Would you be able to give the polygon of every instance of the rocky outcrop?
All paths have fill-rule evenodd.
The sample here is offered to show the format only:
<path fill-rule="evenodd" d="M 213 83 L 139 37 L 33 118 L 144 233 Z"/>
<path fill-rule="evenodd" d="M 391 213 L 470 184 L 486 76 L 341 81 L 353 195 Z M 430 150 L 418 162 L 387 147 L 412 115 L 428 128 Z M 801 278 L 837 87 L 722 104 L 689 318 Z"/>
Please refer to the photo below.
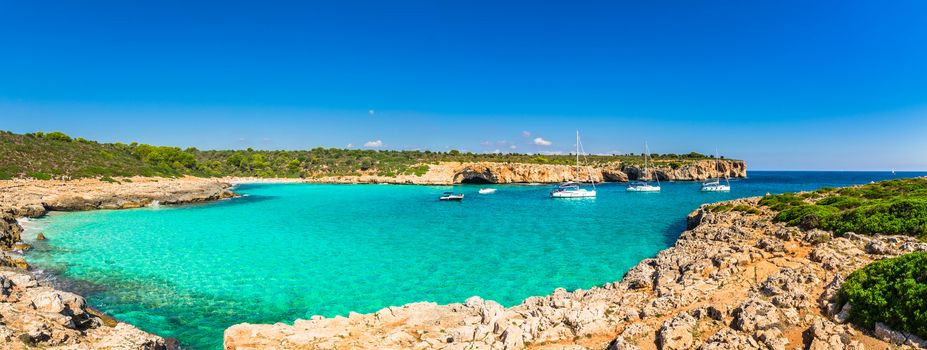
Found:
<path fill-rule="evenodd" d="M 173 348 L 168 341 L 121 322 L 109 322 L 99 316 L 97 312 L 88 307 L 84 299 L 76 294 L 61 291 L 42 285 L 29 272 L 0 271 L 0 348 L 7 349 L 50 348 L 85 349 L 148 349 L 152 350 Z"/>
<path fill-rule="evenodd" d="M 8 249 L 20 239 L 19 235 L 22 229 L 16 222 L 16 217 L 40 217 L 48 211 L 75 211 L 99 209 L 122 209 L 144 207 L 156 202 L 162 204 L 174 204 L 198 202 L 227 198 L 233 196 L 227 183 L 215 180 L 188 177 L 179 179 L 149 178 L 136 177 L 120 183 L 103 182 L 95 179 L 85 179 L 69 181 L 51 181 L 17 180 L 0 181 L 0 249 Z"/>
<path fill-rule="evenodd" d="M 20 243 L 22 228 L 16 219 L 20 217 L 39 217 L 52 210 L 74 211 L 79 210 L 136 208 L 156 203 L 169 204 L 187 203 L 227 198 L 233 195 L 226 183 L 209 179 L 187 178 L 180 179 L 134 178 L 122 183 L 111 183 L 88 179 L 69 181 L 46 181 L 24 180 L 0 181 L 0 349 L 54 348 L 71 349 L 174 349 L 177 343 L 142 331 L 130 325 L 119 322 L 89 307 L 81 296 L 44 285 L 34 278 L 21 254 L 10 250 L 26 250 L 28 246 Z"/>
<path fill-rule="evenodd" d="M 382 183 L 442 185 L 463 183 L 490 184 L 523 183 L 555 183 L 591 178 L 597 182 L 625 182 L 631 180 L 660 178 L 669 181 L 699 181 L 715 177 L 746 178 L 746 167 L 744 161 L 722 160 L 717 162 L 712 160 L 702 160 L 675 164 L 673 163 L 658 162 L 655 168 L 644 171 L 638 166 L 615 162 L 597 166 L 576 167 L 567 165 L 485 162 L 460 163 L 448 162 L 429 165 L 429 171 L 422 176 L 402 175 L 392 177 L 372 175 L 321 177 L 304 179 L 305 182 L 326 183 Z"/>
<path fill-rule="evenodd" d="M 225 349 L 321 349 L 344 348 L 372 349 L 395 348 L 434 349 L 680 349 L 884 349 L 891 343 L 917 346 L 919 339 L 885 330 L 874 332 L 846 324 L 845 305 L 837 305 L 836 294 L 846 275 L 872 261 L 912 251 L 927 251 L 927 244 L 905 236 L 863 236 L 851 234 L 821 240 L 824 231 L 806 231 L 772 222 L 772 212 L 757 205 L 758 198 L 736 200 L 733 204 L 757 207 L 760 213 L 698 211 L 690 216 L 689 230 L 683 232 L 675 245 L 631 268 L 622 280 L 585 290 L 558 289 L 548 296 L 526 298 L 521 304 L 508 308 L 475 296 L 460 304 L 418 303 L 386 308 L 371 314 L 351 314 L 346 317 L 323 318 L 318 316 L 288 324 L 259 325 L 238 324 L 225 331 Z"/>

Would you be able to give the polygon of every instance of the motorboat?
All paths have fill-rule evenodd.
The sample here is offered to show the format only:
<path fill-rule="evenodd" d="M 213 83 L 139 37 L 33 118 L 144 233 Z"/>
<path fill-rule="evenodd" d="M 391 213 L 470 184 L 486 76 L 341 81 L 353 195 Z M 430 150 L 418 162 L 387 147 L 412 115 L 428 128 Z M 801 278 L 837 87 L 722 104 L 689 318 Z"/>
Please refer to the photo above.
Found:
<path fill-rule="evenodd" d="M 464 197 L 464 194 L 456 194 L 452 192 L 444 192 L 442 196 L 440 197 L 440 201 L 462 201 Z"/>
<path fill-rule="evenodd" d="M 480 194 L 489 194 L 494 193 L 498 190 L 494 188 L 482 188 L 477 192 Z"/>
<path fill-rule="evenodd" d="M 645 141 L 645 151 L 643 155 L 644 162 L 643 171 L 641 178 L 647 177 L 648 174 L 653 174 L 653 177 L 656 181 L 656 185 L 652 185 L 648 182 L 642 179 L 640 179 L 637 181 L 629 183 L 626 190 L 629 192 L 659 192 L 661 188 L 659 181 L 659 177 L 655 175 L 655 172 L 648 172 L 648 157 L 650 157 L 649 146 Z M 651 161 L 652 164 L 652 158 Z"/>
<path fill-rule="evenodd" d="M 571 181 L 563 183 L 551 190 L 550 195 L 551 198 L 592 198 L 596 197 L 595 180 L 590 169 L 586 168 L 589 172 L 588 179 L 591 185 L 591 189 L 582 188 L 582 184 L 577 181 Z M 580 161 L 580 153 L 586 161 L 585 153 L 580 140 L 580 136 L 577 129 L 576 136 L 576 155 L 575 176 L 578 180 L 581 172 Z"/>

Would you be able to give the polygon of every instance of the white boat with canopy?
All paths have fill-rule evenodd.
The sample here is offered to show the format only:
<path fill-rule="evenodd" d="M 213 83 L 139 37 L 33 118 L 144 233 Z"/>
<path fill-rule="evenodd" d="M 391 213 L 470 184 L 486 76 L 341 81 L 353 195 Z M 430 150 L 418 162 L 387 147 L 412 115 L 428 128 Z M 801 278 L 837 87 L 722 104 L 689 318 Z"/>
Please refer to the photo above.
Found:
<path fill-rule="evenodd" d="M 720 177 L 702 183 L 701 190 L 703 192 L 729 192 L 731 189 L 727 173 L 725 171 L 725 183 L 721 184 Z M 716 171 L 719 171 L 719 157 L 717 149 L 715 154 L 716 164 Z"/>
<path fill-rule="evenodd" d="M 559 185 L 550 192 L 551 198 L 592 198 L 596 197 L 595 180 L 592 175 L 591 170 L 589 170 L 589 181 L 591 185 L 592 189 L 583 188 L 581 183 L 577 181 L 566 182 Z M 579 158 L 581 153 L 585 162 L 587 161 L 585 153 L 580 140 L 579 132 L 577 130 L 576 135 L 576 168 L 575 172 L 577 179 L 581 171 Z"/>
<path fill-rule="evenodd" d="M 629 192 L 659 192 L 661 189 L 659 181 L 659 177 L 655 175 L 655 173 L 648 171 L 648 157 L 650 157 L 649 147 L 645 141 L 644 164 L 642 178 L 637 181 L 629 183 L 626 190 Z M 652 185 L 643 178 L 650 176 L 648 174 L 654 174 L 653 178 L 656 182 L 656 185 Z"/>

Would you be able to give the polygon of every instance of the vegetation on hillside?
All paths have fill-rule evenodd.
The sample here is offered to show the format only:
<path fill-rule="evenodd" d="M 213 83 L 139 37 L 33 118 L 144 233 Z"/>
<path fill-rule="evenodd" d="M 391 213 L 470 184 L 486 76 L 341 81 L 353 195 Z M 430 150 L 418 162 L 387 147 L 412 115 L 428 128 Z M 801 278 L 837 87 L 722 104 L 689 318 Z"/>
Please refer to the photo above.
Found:
<path fill-rule="evenodd" d="M 318 148 L 302 151 L 229 150 L 203 150 L 132 143 L 103 143 L 72 137 L 60 132 L 39 132 L 23 135 L 0 131 L 0 178 L 29 177 L 44 179 L 55 177 L 103 177 L 140 175 L 145 176 L 177 176 L 181 175 L 210 176 L 305 177 L 371 174 L 389 176 L 404 174 L 421 176 L 429 170 L 428 165 L 446 161 L 473 162 L 478 161 L 573 165 L 576 159 L 571 155 L 512 154 L 479 154 L 452 150 L 448 152 L 340 149 L 330 148 Z M 694 152 L 685 155 L 665 154 L 652 156 L 657 163 L 676 168 L 697 160 L 713 158 Z M 589 156 L 589 163 L 596 165 L 619 161 L 629 164 L 640 164 L 642 155 Z"/>
<path fill-rule="evenodd" d="M 825 188 L 816 191 L 797 194 L 793 193 L 766 196 L 759 203 L 779 211 L 774 220 L 807 229 L 818 228 L 832 231 L 838 234 L 849 232 L 864 234 L 902 234 L 927 239 L 927 178 L 912 178 L 887 181 L 839 189 Z"/>
<path fill-rule="evenodd" d="M 850 313 L 850 321 L 872 329 L 877 321 L 883 323 L 894 329 L 908 332 L 927 339 L 927 252 L 917 252 L 875 262 L 850 274 L 840 290 L 841 302 L 849 302 L 852 306 Z"/>

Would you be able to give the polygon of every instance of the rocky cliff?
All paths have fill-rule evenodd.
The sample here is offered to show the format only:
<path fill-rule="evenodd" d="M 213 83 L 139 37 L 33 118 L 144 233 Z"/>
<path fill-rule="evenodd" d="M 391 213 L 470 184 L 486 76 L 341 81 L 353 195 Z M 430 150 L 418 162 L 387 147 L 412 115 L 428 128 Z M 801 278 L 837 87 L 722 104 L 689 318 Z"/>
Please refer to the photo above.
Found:
<path fill-rule="evenodd" d="M 622 182 L 641 179 L 657 179 L 671 181 L 699 181 L 715 177 L 746 178 L 746 166 L 743 161 L 723 160 L 717 162 L 712 160 L 702 160 L 676 164 L 668 163 L 658 163 L 656 167 L 645 171 L 639 166 L 615 162 L 593 167 L 589 166 L 580 168 L 578 173 L 576 167 L 564 165 L 485 162 L 462 163 L 448 162 L 429 165 L 429 171 L 422 176 L 402 175 L 391 177 L 371 175 L 325 177 L 306 179 L 307 182 L 333 183 L 386 183 L 409 184 L 439 184 L 478 183 L 495 184 L 518 183 L 553 183 L 592 178 L 598 182 Z"/>
<path fill-rule="evenodd" d="M 386 308 L 372 314 L 350 314 L 346 317 L 325 318 L 318 316 L 288 324 L 261 325 L 239 324 L 225 331 L 225 349 L 543 349 L 865 349 L 884 349 L 899 345 L 927 348 L 927 341 L 882 327 L 871 332 L 847 323 L 847 306 L 837 303 L 835 296 L 846 275 L 872 261 L 914 251 L 927 251 L 927 244 L 905 236 L 868 237 L 852 234 L 835 237 L 829 232 L 817 230 L 804 231 L 771 221 L 774 213 L 758 204 L 758 198 L 733 201 L 730 212 L 711 212 L 704 206 L 689 216 L 689 227 L 673 246 L 631 268 L 620 281 L 585 290 L 567 291 L 561 288 L 546 296 L 529 298 L 510 308 L 475 296 L 460 304 L 418 303 Z"/>
<path fill-rule="evenodd" d="M 22 228 L 15 218 L 22 217 L 38 217 L 50 210 L 74 211 L 79 210 L 135 208 L 148 205 L 156 201 L 163 204 L 187 203 L 232 197 L 227 184 L 213 180 L 190 178 L 179 179 L 133 178 L 131 182 L 111 183 L 88 179 L 73 181 L 0 181 L 0 349 L 56 348 L 69 349 L 172 349 L 177 347 L 176 343 L 142 331 L 132 326 L 115 320 L 89 307 L 81 296 L 59 290 L 35 278 L 30 272 L 20 253 L 29 246 L 20 243 Z"/>

